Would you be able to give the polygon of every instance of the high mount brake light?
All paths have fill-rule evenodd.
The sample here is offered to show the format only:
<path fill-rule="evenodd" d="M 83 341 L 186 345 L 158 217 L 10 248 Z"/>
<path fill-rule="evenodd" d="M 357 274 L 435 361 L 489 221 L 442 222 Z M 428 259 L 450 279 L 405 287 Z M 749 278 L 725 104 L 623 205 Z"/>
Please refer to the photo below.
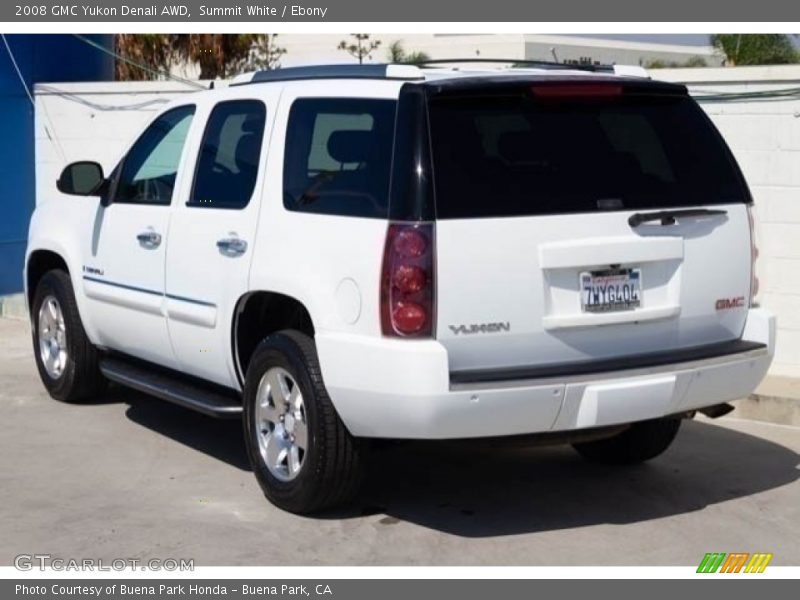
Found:
<path fill-rule="evenodd" d="M 432 223 L 390 223 L 387 230 L 384 252 L 380 287 L 381 327 L 384 335 L 394 337 L 431 337 L 433 333 L 435 312 L 434 227 Z"/>
<path fill-rule="evenodd" d="M 545 84 L 532 86 L 531 90 L 535 98 L 540 99 L 565 99 L 576 98 L 581 99 L 612 98 L 621 96 L 623 91 L 622 86 L 617 84 L 597 83 L 588 83 L 586 84 Z"/>

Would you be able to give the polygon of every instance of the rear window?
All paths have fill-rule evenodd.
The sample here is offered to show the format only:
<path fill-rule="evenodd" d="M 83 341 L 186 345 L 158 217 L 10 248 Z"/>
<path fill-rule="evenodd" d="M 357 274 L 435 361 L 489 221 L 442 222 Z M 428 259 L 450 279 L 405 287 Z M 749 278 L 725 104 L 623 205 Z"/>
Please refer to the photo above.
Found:
<path fill-rule="evenodd" d="M 432 97 L 429 107 L 437 218 L 499 217 L 618 210 L 637 210 L 748 201 L 749 196 L 733 158 L 716 130 L 693 100 L 685 96 L 633 95 L 593 98 L 587 96 L 537 99 L 529 92 L 501 96 L 451 97 Z"/>
<path fill-rule="evenodd" d="M 310 98 L 295 100 L 288 119 L 284 170 L 284 205 L 288 210 L 349 216 L 386 218 L 388 211 L 388 194 L 396 100 L 353 98 Z"/>

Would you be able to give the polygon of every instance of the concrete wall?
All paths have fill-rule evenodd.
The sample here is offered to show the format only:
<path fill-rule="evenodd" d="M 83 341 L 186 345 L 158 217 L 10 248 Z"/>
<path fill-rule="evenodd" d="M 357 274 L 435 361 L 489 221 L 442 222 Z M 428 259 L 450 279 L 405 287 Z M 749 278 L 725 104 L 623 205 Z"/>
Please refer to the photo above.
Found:
<path fill-rule="evenodd" d="M 800 97 L 777 101 L 703 102 L 703 106 L 725 136 L 744 171 L 755 197 L 761 250 L 760 269 L 762 303 L 776 312 L 779 319 L 779 342 L 772 374 L 800 377 Z M 37 187 L 41 192 L 52 189 L 65 160 L 97 159 L 107 169 L 112 168 L 129 142 L 167 99 L 193 91 L 184 84 L 169 82 L 132 82 L 93 84 L 49 84 L 36 87 L 36 131 Z M 712 92 L 733 92 L 783 89 L 800 86 L 800 66 L 783 67 L 749 67 L 714 69 L 681 69 L 652 71 L 654 78 L 685 82 L 696 95 Z M 53 141 L 44 129 L 46 123 L 58 142 Z"/>
<path fill-rule="evenodd" d="M 710 46 L 691 46 L 671 44 L 601 39 L 581 36 L 535 35 L 525 35 L 525 58 L 531 60 L 555 60 L 561 62 L 585 64 L 623 64 L 644 66 L 653 61 L 660 61 L 666 66 L 674 63 L 680 65 L 691 59 L 700 58 L 704 61 L 706 66 L 715 67 L 722 65 L 724 57 Z"/>
<path fill-rule="evenodd" d="M 149 120 L 171 99 L 197 90 L 180 82 L 146 81 L 140 82 L 69 83 L 37 84 L 34 90 L 36 103 L 35 136 L 37 200 L 56 190 L 55 183 L 65 164 L 78 160 L 97 160 L 107 173 L 114 167 L 125 150 Z"/>
<path fill-rule="evenodd" d="M 696 98 L 709 93 L 733 93 L 778 90 L 793 88 L 799 90 L 794 96 L 780 100 L 714 101 L 701 104 L 728 141 L 748 181 L 755 199 L 760 251 L 759 272 L 761 283 L 760 301 L 778 314 L 778 342 L 775 361 L 770 374 L 800 377 L 800 66 L 777 66 L 773 67 L 746 67 L 711 69 L 676 69 L 651 71 L 653 78 L 685 83 Z"/>

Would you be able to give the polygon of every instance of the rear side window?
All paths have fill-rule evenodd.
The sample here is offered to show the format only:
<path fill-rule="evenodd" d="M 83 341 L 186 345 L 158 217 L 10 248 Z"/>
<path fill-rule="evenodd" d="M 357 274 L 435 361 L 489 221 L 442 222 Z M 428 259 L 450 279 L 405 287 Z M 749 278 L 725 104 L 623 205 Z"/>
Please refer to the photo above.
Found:
<path fill-rule="evenodd" d="M 251 199 L 257 178 L 266 114 L 266 109 L 262 102 L 254 100 L 235 100 L 218 103 L 212 111 L 207 123 L 200 149 L 191 196 L 187 205 L 197 207 L 232 209 L 243 209 Z"/>
<path fill-rule="evenodd" d="M 292 106 L 288 122 L 284 166 L 284 205 L 288 210 L 317 213 L 363 217 L 386 218 L 388 211 L 388 191 L 396 101 L 354 98 L 309 98 L 296 100 Z"/>
<path fill-rule="evenodd" d="M 749 196 L 740 174 L 724 142 L 696 103 L 688 97 L 672 95 L 625 95 L 597 98 L 585 97 L 536 99 L 529 93 L 499 96 L 433 98 L 429 106 L 437 217 L 442 219 L 539 215 L 610 210 L 638 210 L 749 201 Z"/>

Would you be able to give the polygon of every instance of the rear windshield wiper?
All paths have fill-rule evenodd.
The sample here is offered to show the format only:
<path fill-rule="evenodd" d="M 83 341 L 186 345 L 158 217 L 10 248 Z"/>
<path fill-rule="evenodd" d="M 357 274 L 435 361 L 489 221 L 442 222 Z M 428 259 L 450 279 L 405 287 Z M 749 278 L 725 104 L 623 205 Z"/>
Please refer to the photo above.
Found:
<path fill-rule="evenodd" d="M 669 210 L 646 213 L 635 213 L 629 217 L 628 222 L 631 227 L 637 227 L 642 224 L 653 221 L 659 221 L 662 226 L 674 225 L 676 221 L 682 218 L 722 215 L 728 214 L 726 210 L 718 209 L 686 209 L 684 210 Z"/>

